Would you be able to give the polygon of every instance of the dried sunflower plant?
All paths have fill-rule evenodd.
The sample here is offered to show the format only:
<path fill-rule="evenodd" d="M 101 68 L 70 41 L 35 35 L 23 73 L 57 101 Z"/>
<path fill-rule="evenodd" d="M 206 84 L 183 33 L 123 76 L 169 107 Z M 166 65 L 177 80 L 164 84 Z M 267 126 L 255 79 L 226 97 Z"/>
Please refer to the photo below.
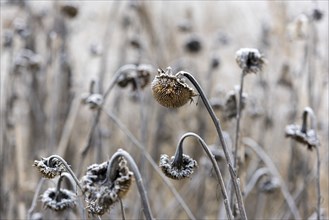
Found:
<path fill-rule="evenodd" d="M 100 164 L 94 164 L 89 166 L 86 173 L 81 179 L 81 181 L 78 180 L 72 170 L 64 159 L 57 155 L 53 155 L 40 161 L 35 160 L 34 164 L 40 172 L 44 178 L 51 179 L 59 175 L 56 188 L 48 188 L 41 196 L 41 200 L 44 206 L 55 212 L 60 212 L 65 210 L 69 210 L 76 206 L 77 198 L 78 197 L 77 193 L 60 187 L 64 177 L 69 179 L 73 186 L 78 185 L 86 203 L 86 210 L 93 216 L 95 215 L 99 217 L 103 215 L 107 212 L 118 202 L 122 203 L 122 200 L 129 190 L 135 176 L 137 186 L 141 196 L 144 214 L 146 219 L 153 219 L 149 203 L 139 170 L 134 160 L 129 153 L 121 149 L 119 149 L 109 160 Z M 35 205 L 35 201 L 29 212 L 29 219 Z M 132 170 L 131 172 L 128 166 L 128 162 Z M 124 217 L 124 212 L 122 208 L 122 214 Z M 35 192 L 38 193 L 39 189 Z"/>
<path fill-rule="evenodd" d="M 183 144 L 184 140 L 188 137 L 195 137 L 199 142 L 203 148 L 205 152 L 211 161 L 213 166 L 221 188 L 221 193 L 223 197 L 224 203 L 226 209 L 227 219 L 234 219 L 231 209 L 229 205 L 229 201 L 227 192 L 221 172 L 213 154 L 203 139 L 198 135 L 192 132 L 189 132 L 182 135 L 177 145 L 176 151 L 175 155 L 170 158 L 167 154 L 162 154 L 160 158 L 159 166 L 167 177 L 178 180 L 188 177 L 193 174 L 194 170 L 197 166 L 197 162 L 189 156 L 183 153 Z"/>
<path fill-rule="evenodd" d="M 317 122 L 316 117 L 311 107 L 305 107 L 303 112 L 302 119 L 302 125 L 291 124 L 286 126 L 286 130 L 285 131 L 286 137 L 291 138 L 297 142 L 307 146 L 307 150 L 311 151 L 315 148 L 317 160 L 316 183 L 317 205 L 317 219 L 321 218 L 321 198 L 320 175 L 320 171 L 321 165 L 319 148 L 320 146 L 320 142 L 319 138 L 317 134 Z M 308 118 L 310 121 L 311 126 L 308 126 Z"/>
<path fill-rule="evenodd" d="M 247 218 L 239 184 L 239 180 L 233 166 L 232 160 L 227 146 L 219 120 L 216 116 L 213 109 L 210 104 L 209 101 L 200 85 L 193 75 L 189 73 L 184 71 L 180 71 L 174 75 L 172 72 L 171 67 L 167 67 L 166 71 L 159 69 L 158 72 L 151 84 L 153 95 L 157 102 L 163 106 L 169 108 L 177 108 L 182 106 L 188 102 L 193 100 L 193 96 L 194 97 L 198 95 L 184 80 L 186 78 L 191 82 L 196 89 L 208 112 L 214 124 L 221 144 L 224 152 L 226 161 L 233 184 L 237 200 L 240 213 L 240 217 L 243 219 L 247 219 Z"/>

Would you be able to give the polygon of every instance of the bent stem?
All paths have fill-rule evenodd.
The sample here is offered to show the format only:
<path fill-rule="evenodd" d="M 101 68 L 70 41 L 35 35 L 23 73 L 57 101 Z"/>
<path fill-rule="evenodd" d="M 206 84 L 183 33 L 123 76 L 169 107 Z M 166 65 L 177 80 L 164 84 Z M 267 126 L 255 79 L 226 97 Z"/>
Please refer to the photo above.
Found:
<path fill-rule="evenodd" d="M 147 220 L 152 219 L 153 219 L 153 215 L 152 215 L 148 199 L 146 195 L 146 191 L 143 184 L 142 178 L 137 165 L 136 164 L 134 160 L 128 152 L 122 149 L 118 149 L 118 151 L 114 153 L 110 160 L 109 165 L 109 167 L 112 167 L 112 165 L 119 157 L 123 157 L 128 161 L 136 180 L 136 182 L 141 198 L 142 205 L 144 214 Z M 109 178 L 111 169 L 108 169 L 107 178 L 108 176 Z"/>
<path fill-rule="evenodd" d="M 221 192 L 223 197 L 226 210 L 226 212 L 228 219 L 234 219 L 231 209 L 229 205 L 228 197 L 225 185 L 220 170 L 216 161 L 213 154 L 212 154 L 204 140 L 198 135 L 192 132 L 187 132 L 189 133 L 186 133 L 181 137 L 177 146 L 175 156 L 175 162 L 177 157 L 182 157 L 183 149 L 183 143 L 184 139 L 190 136 L 197 138 L 199 142 L 202 146 L 207 155 L 211 161 L 214 168 L 221 188 Z"/>
<path fill-rule="evenodd" d="M 203 90 L 199 84 L 193 76 L 189 73 L 184 71 L 179 71 L 178 76 L 180 74 L 184 76 L 189 79 L 189 80 L 194 86 L 198 92 L 215 126 L 220 141 L 225 155 L 227 165 L 228 165 L 230 175 L 233 183 L 240 213 L 241 217 L 243 220 L 247 219 L 246 213 L 243 200 L 242 197 L 238 178 L 236 173 L 233 167 L 231 158 L 229 154 L 228 148 L 225 140 L 223 134 L 219 120 L 216 116 Z"/>
<path fill-rule="evenodd" d="M 243 143 L 248 147 L 252 149 L 260 158 L 266 165 L 269 169 L 273 176 L 275 176 L 279 179 L 281 191 L 295 219 L 301 219 L 301 217 L 298 211 L 298 209 L 293 198 L 290 193 L 281 176 L 275 165 L 271 159 L 264 151 L 255 141 L 250 138 L 243 138 Z"/>
<path fill-rule="evenodd" d="M 51 159 L 56 159 L 60 160 L 63 165 L 64 165 L 66 169 L 70 174 L 73 178 L 76 183 L 82 192 L 83 193 L 82 187 L 79 181 L 74 173 L 70 167 L 64 159 L 58 155 L 52 155 L 49 157 L 49 161 L 53 160 Z"/>
<path fill-rule="evenodd" d="M 58 180 L 57 187 L 57 191 L 60 191 L 60 186 L 62 181 L 64 177 L 68 179 L 70 183 L 73 187 L 73 188 L 76 193 L 76 185 L 74 185 L 74 179 L 73 181 L 72 176 L 65 172 L 63 173 L 62 173 Z"/>

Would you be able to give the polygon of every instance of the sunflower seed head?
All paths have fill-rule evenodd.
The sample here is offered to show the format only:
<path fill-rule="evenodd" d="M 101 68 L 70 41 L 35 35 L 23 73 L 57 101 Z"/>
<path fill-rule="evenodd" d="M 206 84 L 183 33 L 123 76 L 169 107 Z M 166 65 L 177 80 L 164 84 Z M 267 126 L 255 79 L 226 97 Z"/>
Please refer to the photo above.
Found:
<path fill-rule="evenodd" d="M 197 95 L 192 88 L 181 79 L 180 79 L 178 74 L 173 75 L 170 67 L 165 70 L 167 71 L 158 70 L 158 75 L 154 79 L 151 84 L 153 95 L 157 102 L 163 106 L 169 108 L 176 108 L 180 107 L 184 105 L 189 101 L 193 101 L 193 97 Z"/>
<path fill-rule="evenodd" d="M 60 189 L 58 192 L 56 188 L 48 188 L 41 196 L 41 200 L 44 206 L 45 207 L 50 209 L 54 211 L 62 211 L 75 207 L 76 203 L 76 195 L 72 191 L 65 189 Z"/>
<path fill-rule="evenodd" d="M 58 159 L 54 158 L 50 160 L 49 158 L 43 158 L 39 161 L 40 160 L 35 160 L 33 164 L 39 171 L 42 175 L 42 176 L 46 178 L 51 179 L 55 177 L 60 175 L 61 173 L 65 171 L 65 167 L 63 165 Z"/>
<path fill-rule="evenodd" d="M 194 170 L 198 165 L 196 161 L 187 155 L 183 154 L 182 162 L 180 167 L 177 167 L 173 165 L 174 157 L 173 155 L 169 160 L 169 156 L 165 154 L 163 154 L 162 156 L 161 154 L 159 166 L 167 177 L 178 180 L 186 178 L 192 175 L 194 171 Z"/>

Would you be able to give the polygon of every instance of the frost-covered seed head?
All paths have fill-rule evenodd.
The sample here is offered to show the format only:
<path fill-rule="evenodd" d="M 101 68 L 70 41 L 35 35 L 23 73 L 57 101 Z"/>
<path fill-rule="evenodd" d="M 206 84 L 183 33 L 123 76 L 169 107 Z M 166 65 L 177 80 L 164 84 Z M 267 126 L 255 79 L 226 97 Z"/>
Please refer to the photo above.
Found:
<path fill-rule="evenodd" d="M 154 98 L 156 99 L 158 103 L 165 107 L 170 108 L 177 108 L 182 106 L 189 101 L 193 101 L 193 97 L 197 95 L 192 88 L 181 79 L 178 74 L 173 75 L 170 66 L 165 70 L 167 71 L 158 70 L 158 75 L 154 79 L 151 85 Z"/>
<path fill-rule="evenodd" d="M 35 160 L 33 166 L 35 166 L 39 171 L 42 175 L 42 176 L 46 178 L 51 179 L 59 175 L 66 170 L 62 163 L 57 159 L 55 158 L 50 159 L 48 158 L 43 158 L 39 161 L 40 160 Z"/>
<path fill-rule="evenodd" d="M 178 180 L 186 178 L 193 174 L 194 170 L 197 166 L 197 162 L 193 159 L 187 155 L 183 154 L 182 162 L 179 167 L 174 165 L 173 162 L 175 157 L 173 155 L 169 160 L 169 156 L 165 154 L 161 154 L 159 166 L 167 177 Z"/>
<path fill-rule="evenodd" d="M 75 207 L 76 203 L 76 195 L 72 191 L 65 189 L 60 189 L 58 192 L 56 188 L 48 188 L 41 196 L 41 200 L 44 206 L 45 207 L 50 209 L 54 211 L 62 211 Z"/>

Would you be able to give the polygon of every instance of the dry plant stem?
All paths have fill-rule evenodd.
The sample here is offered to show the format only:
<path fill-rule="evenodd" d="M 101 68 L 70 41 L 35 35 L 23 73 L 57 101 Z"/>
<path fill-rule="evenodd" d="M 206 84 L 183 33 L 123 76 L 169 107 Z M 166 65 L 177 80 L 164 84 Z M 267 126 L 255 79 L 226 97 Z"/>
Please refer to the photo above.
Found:
<path fill-rule="evenodd" d="M 320 180 L 320 169 L 321 163 L 320 159 L 319 146 L 316 146 L 315 149 L 316 149 L 317 163 L 316 179 L 317 195 L 317 219 L 320 220 L 321 216 L 320 210 L 321 200 Z M 302 131 L 306 132 L 307 130 L 307 116 L 310 116 L 311 118 L 311 129 L 313 129 L 315 133 L 315 137 L 317 134 L 317 129 L 316 124 L 317 126 L 317 121 L 314 113 L 311 107 L 305 107 L 303 113 L 303 118 Z"/>
<path fill-rule="evenodd" d="M 266 165 L 269 169 L 271 173 L 279 179 L 280 183 L 280 187 L 283 195 L 295 219 L 301 219 L 301 217 L 296 206 L 295 202 L 287 188 L 279 172 L 271 159 L 264 151 L 255 141 L 250 138 L 243 138 L 243 143 L 248 147 L 252 149 L 260 158 Z"/>
<path fill-rule="evenodd" d="M 122 215 L 122 220 L 126 220 L 124 208 L 123 203 L 120 197 L 118 197 L 120 204 L 121 211 Z"/>
<path fill-rule="evenodd" d="M 31 206 L 27 213 L 27 219 L 29 220 L 31 219 L 31 215 L 33 211 L 36 206 L 37 201 L 38 199 L 39 193 L 41 189 L 43 183 L 45 179 L 43 178 L 41 178 L 38 183 L 34 194 Z"/>
<path fill-rule="evenodd" d="M 65 172 L 63 172 L 59 178 L 58 180 L 57 187 L 57 191 L 61 190 L 60 189 L 60 185 L 64 177 L 68 179 L 73 188 L 73 189 L 76 193 L 77 188 L 76 190 L 76 185 L 74 183 L 74 179 L 71 178 L 73 177 L 69 174 Z"/>
<path fill-rule="evenodd" d="M 104 94 L 104 98 L 103 96 L 104 101 L 103 104 L 104 104 L 106 99 L 110 92 L 114 87 L 120 76 L 122 74 L 128 71 L 131 71 L 136 70 L 137 66 L 133 64 L 128 64 L 121 67 L 115 72 L 113 77 L 107 89 Z M 99 108 L 94 119 L 92 127 L 88 136 L 88 140 L 86 145 L 81 152 L 82 158 L 80 162 L 81 166 L 78 166 L 81 168 L 85 157 L 92 143 L 93 137 L 98 124 L 101 112 L 101 111 Z M 80 172 L 81 171 L 77 172 L 80 173 Z"/>
<path fill-rule="evenodd" d="M 80 183 L 76 176 L 70 167 L 65 160 L 61 157 L 57 155 L 51 155 L 49 158 L 49 162 L 51 159 L 55 159 L 53 158 L 60 160 L 60 162 L 64 165 L 66 169 L 70 174 L 73 178 L 76 183 L 82 192 L 83 192 L 82 187 L 80 184 Z"/>
<path fill-rule="evenodd" d="M 208 111 L 211 118 L 216 128 L 225 156 L 227 165 L 228 165 L 230 175 L 233 183 L 240 213 L 241 217 L 243 220 L 247 219 L 245 208 L 240 189 L 239 182 L 237 175 L 233 168 L 232 161 L 230 157 L 227 145 L 223 135 L 223 132 L 221 128 L 219 120 L 216 116 L 210 104 L 201 87 L 194 77 L 189 73 L 187 72 L 181 71 L 177 74 L 179 75 L 180 74 L 184 76 L 189 79 L 199 93 L 200 96 L 205 106 Z"/>
<path fill-rule="evenodd" d="M 236 124 L 235 139 L 234 158 L 234 167 L 236 171 L 237 173 L 239 168 L 237 163 L 238 157 L 239 144 L 240 134 L 240 124 L 241 112 L 242 100 L 244 76 L 246 75 L 243 70 L 242 72 L 240 82 L 239 95 L 237 103 L 237 107 Z M 243 158 L 241 158 L 241 161 L 243 161 Z"/>
<path fill-rule="evenodd" d="M 199 142 L 202 146 L 207 155 L 211 161 L 218 179 L 218 181 L 220 185 L 226 211 L 227 217 L 229 219 L 234 219 L 229 203 L 228 197 L 225 185 L 220 170 L 216 161 L 213 154 L 212 154 L 207 145 L 202 138 L 198 135 L 192 132 L 188 132 L 183 135 L 180 139 L 176 149 L 175 158 L 173 162 L 173 165 L 180 156 L 182 160 L 183 148 L 183 143 L 184 139 L 191 136 L 197 138 Z"/>
<path fill-rule="evenodd" d="M 239 148 L 240 130 L 240 124 L 241 112 L 242 100 L 243 88 L 244 76 L 246 75 L 244 71 L 242 71 L 240 81 L 239 95 L 238 100 L 236 100 L 237 107 L 236 120 L 235 142 L 234 153 L 234 168 L 236 173 L 238 173 L 239 166 L 238 165 L 238 152 Z M 235 190 L 231 189 L 231 204 L 230 204 L 233 209 L 234 207 L 234 196 L 233 198 L 234 191 Z M 241 153 L 241 157 L 240 159 L 242 164 L 244 160 L 243 155 L 244 157 L 244 154 L 243 149 Z"/>
<path fill-rule="evenodd" d="M 196 219 L 191 211 L 187 205 L 177 191 L 173 185 L 168 179 L 162 172 L 152 158 L 150 154 L 146 151 L 144 147 L 136 138 L 126 127 L 121 121 L 110 112 L 108 112 L 103 109 L 103 110 L 108 117 L 115 122 L 118 126 L 136 146 L 140 149 L 155 171 L 159 174 L 163 181 L 168 187 L 169 189 L 173 194 L 178 202 L 182 207 L 190 219 Z"/>
<path fill-rule="evenodd" d="M 320 159 L 320 155 L 318 147 L 316 147 L 317 161 L 317 172 L 316 176 L 317 180 L 316 178 L 317 188 L 317 220 L 320 220 L 321 216 L 321 209 L 320 211 L 321 205 L 321 193 L 320 188 L 321 190 L 320 185 L 320 166 L 321 164 Z"/>
<path fill-rule="evenodd" d="M 120 157 L 124 157 L 128 162 L 128 163 L 130 166 L 134 175 L 141 199 L 143 210 L 145 217 L 145 218 L 149 220 L 154 218 L 153 217 L 150 207 L 148 199 L 146 195 L 146 191 L 143 185 L 143 183 L 142 178 L 137 165 L 134 160 L 129 153 L 124 150 L 120 149 L 118 151 L 114 153 L 110 160 L 109 165 L 109 167 L 112 167 L 112 165 L 116 159 L 118 159 Z M 107 177 L 109 177 L 111 169 L 108 169 Z"/>
<path fill-rule="evenodd" d="M 71 135 L 78 113 L 79 108 L 81 103 L 79 98 L 75 97 L 73 101 L 72 102 L 65 124 L 63 127 L 63 128 L 60 141 L 57 149 L 58 154 L 63 156 L 65 154 Z"/>

